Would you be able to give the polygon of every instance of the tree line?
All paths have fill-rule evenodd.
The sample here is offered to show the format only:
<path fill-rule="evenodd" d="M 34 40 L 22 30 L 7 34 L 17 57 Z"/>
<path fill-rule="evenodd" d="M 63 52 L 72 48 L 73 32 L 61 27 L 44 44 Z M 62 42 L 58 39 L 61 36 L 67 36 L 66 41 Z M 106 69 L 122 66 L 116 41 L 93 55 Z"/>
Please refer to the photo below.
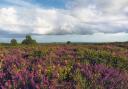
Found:
<path fill-rule="evenodd" d="M 30 45 L 37 44 L 37 41 L 33 39 L 32 38 L 30 35 L 26 35 L 25 39 L 21 42 L 21 44 L 26 45 Z M 11 45 L 16 46 L 18 43 L 16 39 L 12 39 L 10 42 Z"/>
<path fill-rule="evenodd" d="M 26 35 L 25 39 L 23 40 L 22 40 L 21 44 L 26 45 L 33 45 L 38 44 L 36 40 L 32 39 L 31 35 Z M 18 45 L 18 43 L 16 39 L 11 39 L 10 43 L 13 47 L 14 46 Z M 71 44 L 71 41 L 67 41 L 66 44 Z"/>

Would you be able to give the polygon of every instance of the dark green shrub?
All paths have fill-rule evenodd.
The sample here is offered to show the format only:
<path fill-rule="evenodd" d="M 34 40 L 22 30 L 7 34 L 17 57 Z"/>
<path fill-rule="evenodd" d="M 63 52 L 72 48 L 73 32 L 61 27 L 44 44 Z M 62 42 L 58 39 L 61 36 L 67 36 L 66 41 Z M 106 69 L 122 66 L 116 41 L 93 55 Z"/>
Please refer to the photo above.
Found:
<path fill-rule="evenodd" d="M 67 41 L 67 44 L 71 44 L 71 41 Z"/>
<path fill-rule="evenodd" d="M 17 40 L 16 39 L 12 39 L 10 43 L 11 45 L 16 46 L 17 44 Z"/>
<path fill-rule="evenodd" d="M 29 34 L 28 36 L 27 34 L 26 39 L 25 38 L 22 42 L 22 44 L 29 45 L 37 44 L 36 40 L 33 40 Z"/>

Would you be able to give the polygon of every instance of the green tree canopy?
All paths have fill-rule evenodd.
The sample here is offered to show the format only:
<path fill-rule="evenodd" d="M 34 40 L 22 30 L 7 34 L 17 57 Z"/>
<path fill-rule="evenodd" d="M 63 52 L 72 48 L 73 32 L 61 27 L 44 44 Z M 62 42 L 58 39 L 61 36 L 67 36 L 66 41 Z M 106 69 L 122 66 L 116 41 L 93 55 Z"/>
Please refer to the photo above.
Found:
<path fill-rule="evenodd" d="M 30 45 L 37 44 L 36 40 L 33 40 L 31 36 L 30 35 L 26 35 L 26 37 L 22 42 L 22 44 Z"/>
<path fill-rule="evenodd" d="M 71 41 L 67 41 L 67 44 L 71 44 Z"/>
<path fill-rule="evenodd" d="M 12 39 L 10 43 L 10 44 L 14 46 L 17 45 L 17 40 L 16 39 Z"/>

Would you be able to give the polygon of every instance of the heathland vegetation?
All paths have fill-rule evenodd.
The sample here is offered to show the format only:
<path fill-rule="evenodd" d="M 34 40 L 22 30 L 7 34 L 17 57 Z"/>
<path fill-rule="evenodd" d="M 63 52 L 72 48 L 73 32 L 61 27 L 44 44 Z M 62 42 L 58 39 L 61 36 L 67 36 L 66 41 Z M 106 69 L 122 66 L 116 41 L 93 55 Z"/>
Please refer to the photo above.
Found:
<path fill-rule="evenodd" d="M 21 44 L 20 44 L 15 40 L 17 39 L 12 39 L 10 45 L 6 45 L 2 44 L 0 47 L 0 89 L 128 89 L 128 47 L 127 43 L 123 43 L 95 44 L 81 44 L 71 43 L 69 40 L 67 43 L 63 44 L 37 44 L 36 40 L 32 40 L 31 36 L 27 35 L 25 39 L 23 40 Z"/>

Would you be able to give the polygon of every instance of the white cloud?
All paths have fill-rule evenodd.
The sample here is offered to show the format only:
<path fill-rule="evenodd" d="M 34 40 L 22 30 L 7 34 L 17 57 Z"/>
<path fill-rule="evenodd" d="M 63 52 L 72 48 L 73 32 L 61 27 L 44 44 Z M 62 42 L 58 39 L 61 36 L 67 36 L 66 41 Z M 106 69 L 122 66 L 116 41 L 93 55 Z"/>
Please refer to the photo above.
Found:
<path fill-rule="evenodd" d="M 89 6 L 90 5 L 95 5 L 98 9 L 99 10 L 100 10 L 104 11 L 108 13 L 112 12 L 110 13 L 117 12 L 118 12 L 122 9 L 128 5 L 128 0 L 69 0 L 69 4 L 67 4 L 67 7 L 74 8 L 85 8 Z M 71 4 L 73 5 L 70 5 Z"/>
<path fill-rule="evenodd" d="M 0 28 L 3 30 L 7 31 L 11 32 L 9 31 L 16 32 L 18 31 L 16 27 L 15 29 L 15 26 L 10 26 L 10 24 L 16 24 L 18 22 L 16 14 L 16 10 L 13 8 L 4 8 L 0 9 Z"/>
<path fill-rule="evenodd" d="M 0 31 L 4 31 L 12 33 L 18 33 L 25 34 L 29 33 L 44 34 L 84 34 L 103 33 L 113 33 L 128 32 L 128 28 L 127 23 L 128 25 L 128 19 L 126 14 L 127 10 L 126 4 L 127 6 L 127 0 L 91 0 L 93 1 L 87 0 L 73 0 L 73 2 L 68 3 L 67 9 L 49 9 L 37 7 L 29 3 L 24 0 L 17 0 L 18 1 L 6 0 L 10 2 L 16 4 L 20 1 L 23 6 L 23 2 L 25 6 L 23 7 L 5 7 L 0 9 Z M 28 6 L 32 8 L 30 8 L 26 7 Z M 123 9 L 123 13 L 122 11 Z"/>

